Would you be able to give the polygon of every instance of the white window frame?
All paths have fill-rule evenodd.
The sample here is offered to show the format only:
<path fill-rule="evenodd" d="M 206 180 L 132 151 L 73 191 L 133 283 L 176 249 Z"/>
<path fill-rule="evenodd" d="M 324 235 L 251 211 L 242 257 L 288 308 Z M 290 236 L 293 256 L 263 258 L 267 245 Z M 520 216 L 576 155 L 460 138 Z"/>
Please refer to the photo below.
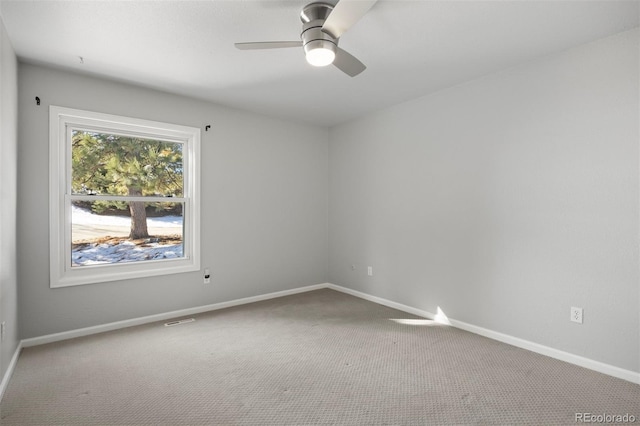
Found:
<path fill-rule="evenodd" d="M 195 271 L 200 270 L 200 129 L 192 127 L 55 106 L 50 106 L 49 116 L 50 134 L 50 269 L 50 287 L 54 288 Z M 175 142 L 183 143 L 183 197 L 172 197 L 168 201 L 184 203 L 183 216 L 183 257 L 179 258 L 75 267 L 71 268 L 71 201 L 84 198 L 71 193 L 71 172 L 72 162 L 70 137 L 71 129 L 93 130 Z M 124 197 L 126 201 L 167 202 L 168 198 L 156 197 Z M 100 196 L 91 196 L 91 200 L 99 200 Z"/>

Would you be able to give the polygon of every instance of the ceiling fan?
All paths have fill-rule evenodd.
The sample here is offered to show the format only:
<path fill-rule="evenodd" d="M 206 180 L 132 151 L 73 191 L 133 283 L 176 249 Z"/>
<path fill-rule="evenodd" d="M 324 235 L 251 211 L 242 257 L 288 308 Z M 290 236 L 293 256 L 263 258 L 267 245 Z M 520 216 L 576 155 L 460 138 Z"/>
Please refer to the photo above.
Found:
<path fill-rule="evenodd" d="M 300 13 L 300 18 L 303 24 L 300 41 L 278 41 L 235 43 L 235 47 L 241 50 L 272 49 L 279 48 L 303 47 L 305 52 L 307 62 L 315 66 L 325 66 L 332 64 L 345 73 L 352 77 L 356 76 L 366 69 L 365 65 L 356 58 L 338 46 L 339 38 L 349 29 L 375 4 L 377 0 L 341 0 L 335 5 L 323 2 L 314 2 L 305 6 Z"/>

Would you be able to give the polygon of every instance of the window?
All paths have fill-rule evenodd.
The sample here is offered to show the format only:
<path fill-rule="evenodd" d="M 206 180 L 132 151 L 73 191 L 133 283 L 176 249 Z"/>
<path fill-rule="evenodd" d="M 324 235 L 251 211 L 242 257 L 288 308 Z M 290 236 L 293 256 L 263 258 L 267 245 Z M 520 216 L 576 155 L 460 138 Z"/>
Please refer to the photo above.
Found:
<path fill-rule="evenodd" d="M 52 106 L 50 110 L 50 228 L 51 288 L 199 270 L 199 168 L 200 130 L 196 128 Z"/>

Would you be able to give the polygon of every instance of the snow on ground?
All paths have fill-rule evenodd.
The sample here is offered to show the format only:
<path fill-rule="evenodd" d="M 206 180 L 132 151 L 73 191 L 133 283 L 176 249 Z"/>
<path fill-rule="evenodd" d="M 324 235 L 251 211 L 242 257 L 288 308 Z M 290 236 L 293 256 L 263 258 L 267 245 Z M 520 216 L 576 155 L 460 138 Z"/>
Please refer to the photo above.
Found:
<path fill-rule="evenodd" d="M 128 240 L 115 245 L 105 243 L 99 244 L 92 243 L 72 251 L 72 266 L 80 266 L 119 263 L 164 259 L 181 258 L 183 254 L 183 249 L 182 244 L 161 245 L 157 243 L 149 243 L 144 246 L 138 246 Z"/>
<path fill-rule="evenodd" d="M 79 266 L 133 262 L 148 260 L 183 258 L 183 244 L 168 244 L 164 245 L 151 241 L 147 242 L 143 245 L 137 245 L 131 241 L 123 240 L 117 244 L 101 243 L 93 243 L 80 246 L 72 251 L 72 266 Z M 73 206 L 72 215 L 72 224 L 79 224 L 109 226 L 130 226 L 130 218 L 121 216 L 97 215 L 88 210 Z M 182 226 L 182 217 L 172 216 L 165 217 L 147 218 L 148 227 L 171 227 Z"/>

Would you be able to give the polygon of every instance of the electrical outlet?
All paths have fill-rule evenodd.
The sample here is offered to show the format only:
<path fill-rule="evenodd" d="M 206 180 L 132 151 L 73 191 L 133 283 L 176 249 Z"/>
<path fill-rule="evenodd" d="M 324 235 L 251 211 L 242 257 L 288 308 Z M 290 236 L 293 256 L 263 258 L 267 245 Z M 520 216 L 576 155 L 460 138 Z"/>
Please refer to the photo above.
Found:
<path fill-rule="evenodd" d="M 203 280 L 204 284 L 209 284 L 211 281 L 210 269 L 209 268 L 205 268 L 204 271 L 204 275 Z"/>
<path fill-rule="evenodd" d="M 355 264 L 352 264 L 351 266 L 351 270 L 354 271 L 355 271 L 356 267 Z"/>
<path fill-rule="evenodd" d="M 583 322 L 583 309 L 579 307 L 571 307 L 570 316 L 571 314 L 570 320 L 577 323 L 582 324 Z"/>
<path fill-rule="evenodd" d="M 4 322 L 0 323 L 0 341 L 3 341 L 5 338 L 5 334 L 6 322 L 2 321 Z"/>
<path fill-rule="evenodd" d="M 367 271 L 368 276 L 373 276 L 373 270 L 372 266 L 368 266 Z"/>

